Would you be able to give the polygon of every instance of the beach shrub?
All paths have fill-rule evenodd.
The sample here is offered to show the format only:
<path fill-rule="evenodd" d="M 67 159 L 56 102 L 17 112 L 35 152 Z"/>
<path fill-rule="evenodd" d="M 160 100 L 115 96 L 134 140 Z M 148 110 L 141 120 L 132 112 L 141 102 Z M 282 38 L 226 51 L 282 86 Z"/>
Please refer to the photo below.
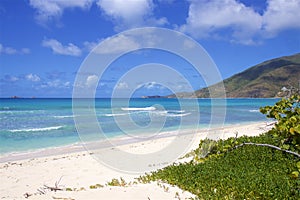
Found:
<path fill-rule="evenodd" d="M 175 185 L 196 195 L 201 199 L 299 199 L 300 195 L 300 179 L 295 172 L 299 172 L 299 158 L 295 156 L 269 147 L 248 145 L 233 150 L 229 147 L 223 148 L 228 144 L 239 143 L 241 144 L 245 142 L 277 144 L 277 139 L 267 134 L 256 137 L 250 137 L 230 138 L 226 140 L 222 140 L 215 142 L 213 150 L 208 155 L 204 161 L 196 163 L 192 161 L 188 163 L 175 164 L 139 178 L 143 182 L 158 180 L 164 181 L 172 185 Z"/>
<path fill-rule="evenodd" d="M 249 137 L 245 136 L 225 139 L 217 141 L 209 139 L 201 140 L 198 148 L 188 155 L 193 156 L 193 160 L 188 163 L 175 164 L 143 176 L 139 177 L 138 181 L 144 183 L 152 181 L 162 181 L 177 186 L 194 194 L 200 199 L 300 199 L 300 159 L 299 155 L 300 135 L 300 107 L 299 109 L 300 96 L 296 94 L 288 98 L 282 99 L 273 106 L 266 106 L 259 110 L 268 117 L 276 120 L 275 126 L 268 132 L 259 136 L 253 137 Z"/>
<path fill-rule="evenodd" d="M 96 184 L 94 185 L 90 185 L 90 189 L 95 189 L 104 187 L 104 186 L 100 184 Z"/>
<path fill-rule="evenodd" d="M 295 94 L 290 97 L 282 99 L 272 106 L 266 106 L 261 108 L 260 111 L 268 117 L 276 120 L 275 126 L 268 133 L 276 137 L 281 138 L 281 142 L 280 147 L 284 149 L 288 149 L 296 151 L 300 151 L 300 95 Z"/>
<path fill-rule="evenodd" d="M 107 185 L 110 186 L 122 186 L 122 187 L 126 186 L 126 182 L 121 176 L 120 180 L 115 178 L 114 178 L 109 182 L 107 182 Z"/>

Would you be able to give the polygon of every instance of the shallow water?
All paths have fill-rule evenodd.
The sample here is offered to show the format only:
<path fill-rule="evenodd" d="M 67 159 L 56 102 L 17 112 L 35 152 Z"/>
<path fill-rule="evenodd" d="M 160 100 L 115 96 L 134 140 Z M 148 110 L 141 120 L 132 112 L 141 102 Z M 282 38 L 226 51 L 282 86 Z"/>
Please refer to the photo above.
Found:
<path fill-rule="evenodd" d="M 115 137 L 135 135 L 143 135 L 152 134 L 155 132 L 166 132 L 181 129 L 197 127 L 206 128 L 210 126 L 218 126 L 224 123 L 227 125 L 231 124 L 264 121 L 267 119 L 259 111 L 259 107 L 267 105 L 273 105 L 278 99 L 228 99 L 224 100 L 210 99 L 133 99 L 128 100 L 124 99 L 96 99 L 94 103 L 97 123 L 101 128 L 101 133 L 93 129 L 89 132 L 89 128 L 93 125 L 88 119 L 81 124 L 77 124 L 79 128 L 86 127 L 84 135 L 82 139 L 91 141 L 107 137 Z M 84 120 L 86 116 L 78 116 L 76 111 L 72 110 L 72 99 L 0 99 L 0 154 L 61 146 L 77 143 L 80 141 L 73 118 Z M 89 115 L 93 112 L 86 112 L 86 110 L 93 110 L 93 105 L 89 101 L 82 100 L 82 107 L 77 105 L 76 109 L 82 110 Z"/>

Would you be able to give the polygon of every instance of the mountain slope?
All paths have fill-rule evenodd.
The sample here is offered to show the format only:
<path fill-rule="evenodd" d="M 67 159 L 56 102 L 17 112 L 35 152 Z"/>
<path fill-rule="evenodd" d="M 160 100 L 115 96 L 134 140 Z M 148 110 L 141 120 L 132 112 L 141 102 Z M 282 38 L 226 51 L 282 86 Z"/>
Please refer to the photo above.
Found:
<path fill-rule="evenodd" d="M 290 88 L 291 86 L 299 88 L 300 74 L 300 53 L 290 56 L 286 56 L 266 61 L 250 68 L 227 79 L 223 81 L 226 91 L 226 96 L 234 98 L 241 97 L 259 98 L 278 97 L 284 95 L 280 90 L 284 87 Z M 202 89 L 195 91 L 194 94 L 189 93 L 185 93 L 177 94 L 177 96 L 182 97 L 190 97 L 207 98 L 211 97 L 208 88 L 202 88 Z M 218 91 L 220 87 L 220 83 L 208 87 L 214 91 Z M 175 95 L 171 95 L 167 97 L 175 97 Z"/>

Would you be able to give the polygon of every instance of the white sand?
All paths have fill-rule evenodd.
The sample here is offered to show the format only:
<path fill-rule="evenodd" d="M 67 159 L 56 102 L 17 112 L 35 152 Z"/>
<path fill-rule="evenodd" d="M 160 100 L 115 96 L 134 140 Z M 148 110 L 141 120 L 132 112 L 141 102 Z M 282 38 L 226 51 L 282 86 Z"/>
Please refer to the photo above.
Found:
<path fill-rule="evenodd" d="M 105 166 L 98 161 L 89 153 L 81 148 L 77 148 L 75 153 L 59 154 L 64 151 L 55 150 L 55 155 L 49 156 L 49 150 L 43 155 L 35 153 L 30 155 L 37 158 L 4 162 L 8 157 L 0 157 L 0 175 L 1 179 L 0 186 L 0 199 L 24 199 L 24 193 L 31 195 L 28 199 L 125 199 L 176 199 L 178 196 L 181 199 L 187 199 L 195 196 L 178 188 L 165 184 L 155 182 L 148 184 L 132 184 L 138 176 L 143 174 L 143 171 L 136 174 L 131 174 L 114 170 Z M 239 132 L 238 136 L 245 135 L 258 135 L 266 131 L 266 123 L 253 123 L 245 125 L 236 125 L 223 128 L 216 128 L 211 131 L 210 137 L 217 138 L 225 138 L 234 136 Z M 173 141 L 174 137 L 163 137 L 140 142 L 127 144 L 117 147 L 121 151 L 139 154 L 147 156 L 150 153 L 152 153 L 159 149 L 163 149 L 165 145 Z M 207 136 L 206 131 L 202 130 L 196 136 L 187 150 L 187 151 L 197 148 L 199 140 Z M 127 183 L 126 187 L 114 186 L 107 186 L 106 183 L 114 178 L 118 178 L 122 177 Z M 58 188 L 71 188 L 76 191 L 59 191 L 55 192 L 47 189 L 43 189 L 44 185 L 54 187 L 59 180 Z M 187 134 L 175 137 L 179 140 L 191 139 Z M 90 185 L 102 184 L 105 187 L 94 189 L 90 189 Z M 108 148 L 104 150 L 109 154 L 115 148 Z M 16 156 L 12 158 L 20 159 L 23 156 Z M 159 165 L 156 165 L 153 169 L 163 167 Z M 39 190 L 46 194 L 42 194 L 38 190 Z"/>

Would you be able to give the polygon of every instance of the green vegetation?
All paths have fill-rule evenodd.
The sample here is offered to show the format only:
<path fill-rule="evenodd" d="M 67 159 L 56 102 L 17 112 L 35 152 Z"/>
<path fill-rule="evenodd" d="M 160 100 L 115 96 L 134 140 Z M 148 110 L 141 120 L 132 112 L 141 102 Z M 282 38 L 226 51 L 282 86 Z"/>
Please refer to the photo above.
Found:
<path fill-rule="evenodd" d="M 90 185 L 90 189 L 95 189 L 104 187 L 104 186 L 100 184 L 96 184 L 94 185 Z"/>
<path fill-rule="evenodd" d="M 260 98 L 281 97 L 286 96 L 285 92 L 280 91 L 284 87 L 299 87 L 300 67 L 300 53 L 294 55 L 282 57 L 266 61 L 260 64 L 254 66 L 223 81 L 226 92 L 226 97 L 247 97 Z M 223 95 L 221 82 L 217 84 L 198 90 L 193 93 L 178 93 L 176 97 L 189 97 L 208 98 L 212 97 L 210 95 L 214 95 L 213 97 L 217 97 Z M 166 97 L 175 97 L 175 94 Z M 208 91 L 214 91 L 213 94 Z"/>
<path fill-rule="evenodd" d="M 116 179 L 115 178 L 111 180 L 111 181 L 106 184 L 109 186 L 122 186 L 122 187 L 127 185 L 126 181 L 121 177 L 120 180 Z"/>
<path fill-rule="evenodd" d="M 193 159 L 190 163 L 174 164 L 165 168 L 138 178 L 139 182 L 162 181 L 177 186 L 198 196 L 199 199 L 300 199 L 300 179 L 299 174 L 300 170 L 299 143 L 299 137 L 300 133 L 298 128 L 300 123 L 299 102 L 299 95 L 295 95 L 290 98 L 281 100 L 273 106 L 268 106 L 260 109 L 269 117 L 277 120 L 276 126 L 269 132 L 256 137 L 247 137 L 231 138 L 224 140 L 215 141 L 207 139 L 201 141 L 198 148 L 189 155 L 193 155 Z"/>
<path fill-rule="evenodd" d="M 198 161 L 197 158 L 192 162 L 176 165 L 169 166 L 155 172 L 139 178 L 140 182 L 145 182 L 157 180 L 165 181 L 172 185 L 176 185 L 183 189 L 191 192 L 195 194 L 201 199 L 253 199 L 257 198 L 266 199 L 298 199 L 300 196 L 300 182 L 299 177 L 292 174 L 299 170 L 297 167 L 298 158 L 290 154 L 267 147 L 250 146 L 250 145 L 235 149 L 228 148 L 232 145 L 232 138 L 225 141 L 221 140 L 215 143 L 213 149 L 204 160 Z M 269 135 L 265 134 L 259 137 L 245 137 L 237 138 L 235 142 L 240 143 L 246 142 L 265 143 L 278 143 L 278 141 Z M 211 141 L 201 141 L 208 144 Z"/>
<path fill-rule="evenodd" d="M 269 118 L 277 119 L 277 122 L 274 128 L 268 132 L 270 134 L 277 138 L 282 137 L 280 146 L 285 149 L 289 149 L 295 151 L 295 150 L 300 151 L 300 95 L 292 95 L 291 97 L 286 99 L 284 98 L 276 103 L 274 106 L 267 106 L 259 110 Z"/>

